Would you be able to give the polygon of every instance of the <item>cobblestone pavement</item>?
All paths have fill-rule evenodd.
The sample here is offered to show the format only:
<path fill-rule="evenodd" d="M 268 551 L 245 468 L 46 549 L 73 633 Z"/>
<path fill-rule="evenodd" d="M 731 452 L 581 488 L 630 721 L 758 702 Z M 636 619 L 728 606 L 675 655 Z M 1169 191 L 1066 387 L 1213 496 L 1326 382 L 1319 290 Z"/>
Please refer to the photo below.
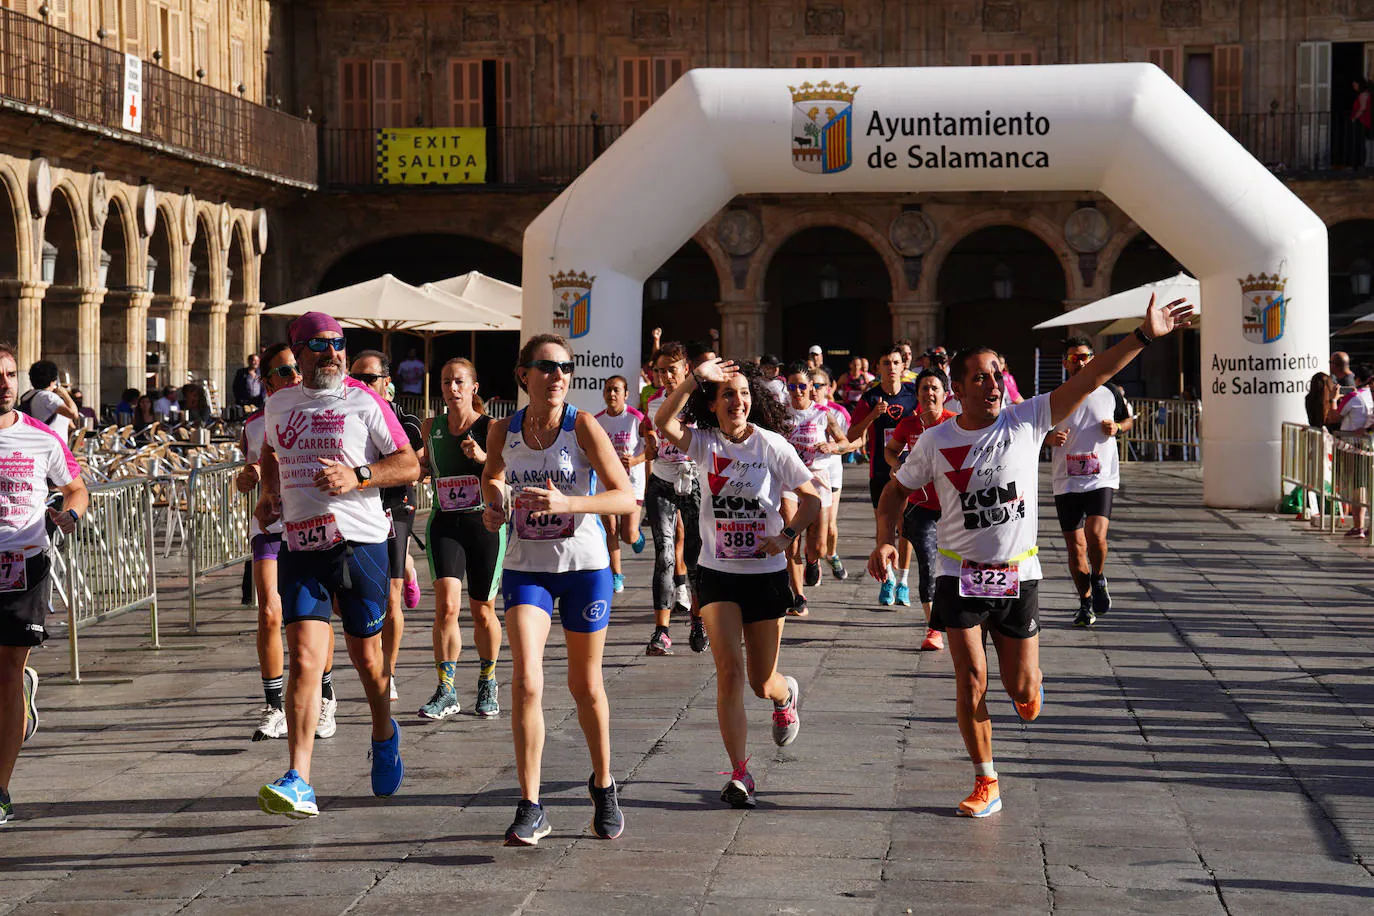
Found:
<path fill-rule="evenodd" d="M 82 635 L 83 674 L 132 676 L 131 683 L 60 686 L 67 646 L 57 638 L 39 653 L 41 729 L 22 754 L 12 787 L 19 819 L 0 830 L 0 913 L 426 913 L 890 913 L 929 912 L 1368 913 L 1374 910 L 1374 677 L 1374 605 L 1368 552 L 1270 514 L 1205 510 L 1195 467 L 1129 465 L 1117 506 L 1110 571 L 1116 608 L 1091 631 L 1074 630 L 1063 548 L 1051 523 L 1040 541 L 1050 577 L 1042 590 L 1047 707 L 1037 723 L 1022 726 L 994 678 L 990 698 L 1005 811 L 977 823 L 952 815 L 973 781 L 953 720 L 953 685 L 946 653 L 920 653 L 919 610 L 878 608 L 873 582 L 826 580 L 811 599 L 811 618 L 786 624 L 782 667 L 802 684 L 802 736 L 785 751 L 771 745 L 767 703 L 750 698 L 751 745 L 761 804 L 749 814 L 722 807 L 717 797 L 727 763 L 716 730 L 712 663 L 688 650 L 682 624 L 675 657 L 647 659 L 649 552 L 628 562 L 630 586 L 615 608 L 605 667 L 612 712 L 614 757 L 629 826 L 619 841 L 596 841 L 586 832 L 588 759 L 564 680 L 560 637 L 550 640 L 545 800 L 556 831 L 535 850 L 504 849 L 498 842 L 517 801 L 508 718 L 421 723 L 413 713 L 433 689 L 427 604 L 411 615 L 399 676 L 406 782 L 396 798 L 377 800 L 368 793 L 366 704 L 339 647 L 340 732 L 317 745 L 315 778 L 323 815 L 307 823 L 271 818 L 256 810 L 255 790 L 285 769 L 285 742 L 249 742 L 260 694 L 253 649 L 253 612 L 238 606 L 238 574 L 216 575 L 197 636 L 185 636 L 184 581 L 162 580 L 163 651 L 145 651 L 144 613 L 101 624 Z M 852 470 L 843 510 L 844 559 L 857 573 L 870 546 L 872 524 L 858 470 Z M 464 695 L 475 688 L 476 661 L 469 649 L 460 668 Z M 1041 519 L 1054 519 L 1043 483 Z"/>

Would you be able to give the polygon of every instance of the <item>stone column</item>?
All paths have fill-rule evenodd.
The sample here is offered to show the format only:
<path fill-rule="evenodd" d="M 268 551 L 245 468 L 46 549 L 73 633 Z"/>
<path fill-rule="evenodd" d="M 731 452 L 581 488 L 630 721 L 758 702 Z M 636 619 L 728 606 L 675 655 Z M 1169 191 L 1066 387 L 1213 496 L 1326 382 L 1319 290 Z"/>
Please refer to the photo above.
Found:
<path fill-rule="evenodd" d="M 28 366 L 42 357 L 42 303 L 48 287 L 48 283 L 13 280 L 0 280 L 0 337 L 13 343 L 17 347 L 20 392 L 26 391 L 30 386 L 27 373 Z"/>
<path fill-rule="evenodd" d="M 721 317 L 721 356 L 731 359 L 742 360 L 752 359 L 764 352 L 765 324 L 769 305 L 767 301 L 742 301 L 724 301 L 717 304 Z"/>
<path fill-rule="evenodd" d="M 133 292 L 121 290 L 107 292 L 101 311 L 101 334 L 100 338 L 102 394 L 105 401 L 115 404 L 125 388 L 135 388 L 141 392 L 146 389 L 146 345 L 148 308 L 153 294 L 141 291 Z"/>
<path fill-rule="evenodd" d="M 227 348 L 226 333 L 227 318 L 231 304 L 230 300 L 211 300 L 208 313 L 208 331 L 207 380 L 216 388 L 213 397 L 218 407 L 222 408 L 232 400 L 229 381 L 226 377 L 226 352 Z"/>
<path fill-rule="evenodd" d="M 226 328 L 226 362 L 229 368 L 236 371 L 238 367 L 245 365 L 248 357 L 260 350 L 260 317 L 264 304 L 260 302 L 234 302 L 230 305 Z"/>
<path fill-rule="evenodd" d="M 167 342 L 168 350 L 168 372 L 169 384 L 179 387 L 189 383 L 189 329 L 191 309 L 195 300 L 191 297 L 173 297 L 169 297 Z"/>
<path fill-rule="evenodd" d="M 103 289 L 93 290 L 81 289 L 77 305 L 77 361 L 76 384 L 82 390 L 84 403 L 97 409 L 101 403 L 101 308 L 107 292 Z"/>
<path fill-rule="evenodd" d="M 908 338 L 913 341 L 914 349 L 917 354 L 928 348 L 941 343 L 939 336 L 942 330 L 941 311 L 941 304 L 936 301 L 907 300 L 888 303 L 893 321 L 893 339 Z"/>

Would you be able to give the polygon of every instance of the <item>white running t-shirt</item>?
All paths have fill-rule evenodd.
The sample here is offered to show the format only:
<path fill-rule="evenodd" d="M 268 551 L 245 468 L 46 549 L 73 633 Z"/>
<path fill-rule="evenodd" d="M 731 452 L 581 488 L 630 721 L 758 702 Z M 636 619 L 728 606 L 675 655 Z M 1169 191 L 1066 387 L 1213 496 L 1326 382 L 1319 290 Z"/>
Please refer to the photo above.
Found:
<path fill-rule="evenodd" d="M 688 454 L 704 470 L 702 501 L 699 523 L 702 544 L 699 565 L 721 572 L 753 574 L 775 572 L 786 568 L 786 555 L 754 557 L 764 540 L 779 534 L 784 526 L 780 510 L 783 492 L 792 490 L 811 480 L 814 473 L 803 464 L 794 447 L 778 434 L 756 427 L 743 443 L 730 442 L 716 429 L 693 429 Z"/>
<path fill-rule="evenodd" d="M 978 563 L 1004 563 L 1019 557 L 1020 579 L 1029 581 L 1043 577 L 1038 556 L 1023 556 L 1037 544 L 1038 457 L 1042 441 L 1052 425 L 1048 393 L 1003 408 L 994 424 L 979 430 L 964 430 L 956 418 L 930 428 L 918 437 L 903 465 L 895 473 L 896 479 L 909 490 L 918 490 L 933 481 L 942 512 L 936 531 L 940 548 L 937 576 L 959 576 L 961 562 L 944 554 L 943 550 Z"/>
<path fill-rule="evenodd" d="M 247 417 L 243 425 L 241 446 L 248 464 L 260 462 L 265 434 L 264 411 L 257 411 Z M 249 540 L 265 532 L 254 514 L 250 518 L 250 527 Z M 283 530 L 282 520 L 279 518 L 267 527 L 266 534 L 281 535 Z"/>
<path fill-rule="evenodd" d="M 1052 448 L 1053 494 L 1081 493 L 1104 488 L 1118 489 L 1119 485 L 1119 456 L 1115 437 L 1105 435 L 1101 428 L 1101 421 L 1115 419 L 1116 397 L 1109 388 L 1102 386 L 1091 393 L 1069 417 L 1055 425 L 1054 429 L 1068 428 L 1069 436 L 1064 446 Z"/>
<path fill-rule="evenodd" d="M 392 409 L 370 387 L 347 377 L 340 387 L 332 389 L 311 389 L 302 384 L 278 391 L 268 399 L 264 410 L 265 440 L 275 453 L 279 469 L 285 547 L 298 550 L 303 543 L 294 532 L 307 521 L 331 518 L 336 529 L 326 521 L 319 522 L 309 543 L 330 543 L 338 538 L 362 544 L 383 543 L 392 531 L 377 487 L 353 490 L 341 496 L 331 496 L 316 487 L 313 478 L 324 467 L 319 458 L 335 459 L 349 469 L 370 464 L 409 446 L 409 440 Z"/>
<path fill-rule="evenodd" d="M 815 469 L 819 461 L 824 461 L 828 456 L 817 451 L 828 439 L 828 419 L 830 415 L 828 410 L 813 403 L 805 409 L 797 409 L 789 405 L 787 411 L 792 426 L 786 436 L 787 440 L 793 445 L 802 461 L 807 467 Z"/>
<path fill-rule="evenodd" d="M 652 462 L 652 474 L 668 483 L 675 483 L 681 475 L 694 473 L 695 468 L 691 467 L 691 459 L 660 434 L 657 453 Z M 657 429 L 655 418 L 659 409 L 667 398 L 667 394 L 661 391 L 648 402 L 647 415 L 651 428 Z"/>
<path fill-rule="evenodd" d="M 618 456 L 626 456 L 635 457 L 643 454 L 645 449 L 642 427 L 645 417 L 638 409 L 628 406 L 618 415 L 612 415 L 604 410 L 596 414 L 595 419 L 607 433 Z M 637 500 L 643 500 L 646 486 L 645 464 L 641 463 L 630 468 L 628 474 Z M 605 492 L 604 481 L 598 478 L 597 493 Z"/>
<path fill-rule="evenodd" d="M 29 415 L 16 411 L 16 421 L 0 431 L 0 553 L 22 552 L 26 559 L 45 551 L 50 545 L 46 527 L 46 502 L 50 485 L 63 487 L 80 477 L 81 470 L 67 446 L 51 428 Z"/>

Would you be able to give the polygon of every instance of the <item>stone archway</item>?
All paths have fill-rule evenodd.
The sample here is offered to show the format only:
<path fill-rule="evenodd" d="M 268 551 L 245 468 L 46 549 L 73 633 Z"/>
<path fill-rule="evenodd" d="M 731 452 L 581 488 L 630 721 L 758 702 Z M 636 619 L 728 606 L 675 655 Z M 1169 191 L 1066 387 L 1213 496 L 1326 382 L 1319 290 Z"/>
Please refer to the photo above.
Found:
<path fill-rule="evenodd" d="M 33 357 L 28 351 L 32 345 L 31 340 L 38 328 L 38 290 L 33 282 L 34 274 L 28 241 L 31 222 L 27 215 L 23 185 L 5 164 L 0 163 L 0 339 L 18 347 L 20 362 L 32 362 Z M 27 388 L 27 377 L 21 364 L 20 389 Z"/>
<path fill-rule="evenodd" d="M 144 355 L 141 341 L 146 334 L 146 298 L 139 295 L 147 276 L 137 268 L 139 260 L 139 237 L 128 202 L 119 194 L 112 194 L 109 199 L 98 251 L 100 278 L 97 286 L 105 290 L 100 309 L 98 391 L 86 391 L 86 403 L 90 406 L 119 402 L 126 387 L 141 388 Z"/>
<path fill-rule="evenodd" d="M 708 344 L 711 332 L 720 326 L 717 306 L 721 293 L 719 278 L 710 254 L 696 240 L 689 240 L 645 284 L 643 302 L 644 343 L 641 352 L 643 358 L 648 359 L 652 328 L 657 327 L 662 330 L 662 340 L 687 342 L 694 340 Z M 624 373 L 629 379 L 631 367 L 627 365 Z"/>
<path fill-rule="evenodd" d="M 157 207 L 153 234 L 148 239 L 143 283 L 150 297 L 146 346 L 148 364 L 145 370 L 146 383 L 153 388 L 174 384 L 184 384 L 186 364 L 184 310 L 184 269 L 181 265 L 184 249 L 179 231 L 179 222 L 170 204 L 164 200 Z"/>
<path fill-rule="evenodd" d="M 41 358 L 56 363 L 63 379 L 85 388 L 99 387 L 95 377 L 83 377 L 81 336 L 83 297 L 94 295 L 89 226 L 77 189 L 70 181 L 61 181 L 54 187 L 49 211 L 42 224 L 42 239 L 38 253 L 38 276 L 49 284 L 43 296 L 41 335 Z"/>

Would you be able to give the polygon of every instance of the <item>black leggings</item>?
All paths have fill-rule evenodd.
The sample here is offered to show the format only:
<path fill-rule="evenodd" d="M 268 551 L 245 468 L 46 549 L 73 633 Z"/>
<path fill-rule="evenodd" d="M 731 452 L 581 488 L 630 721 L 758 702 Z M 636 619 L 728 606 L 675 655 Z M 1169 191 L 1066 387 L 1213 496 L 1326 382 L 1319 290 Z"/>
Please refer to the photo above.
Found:
<path fill-rule="evenodd" d="M 674 546 L 677 515 L 681 512 L 684 534 L 684 558 L 688 571 L 689 580 L 695 591 L 697 584 L 697 565 L 702 544 L 699 523 L 702 496 L 699 483 L 695 482 L 691 494 L 678 495 L 673 484 L 651 474 L 647 482 L 644 502 L 651 529 L 655 552 L 653 587 L 654 610 L 672 609 L 673 604 L 675 555 Z"/>
<path fill-rule="evenodd" d="M 902 529 L 903 535 L 913 546 L 918 567 L 919 585 L 919 599 L 923 604 L 933 601 L 938 556 L 937 547 L 937 525 L 941 512 L 908 504 L 904 509 Z"/>

